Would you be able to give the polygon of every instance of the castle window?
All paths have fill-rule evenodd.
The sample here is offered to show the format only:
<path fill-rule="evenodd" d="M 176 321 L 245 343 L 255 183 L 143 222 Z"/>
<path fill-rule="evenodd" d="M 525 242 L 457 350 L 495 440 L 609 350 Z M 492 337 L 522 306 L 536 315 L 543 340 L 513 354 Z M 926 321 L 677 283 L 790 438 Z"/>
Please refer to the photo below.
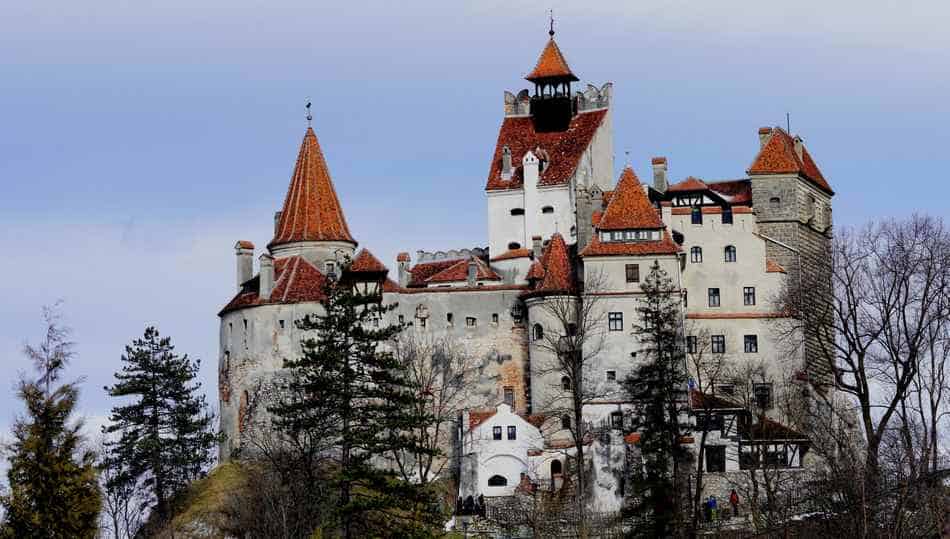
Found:
<path fill-rule="evenodd" d="M 702 211 L 701 207 L 695 206 L 691 210 L 691 223 L 695 225 L 701 225 L 703 222 Z"/>
<path fill-rule="evenodd" d="M 708 288 L 708 307 L 720 307 L 720 288 Z"/>
<path fill-rule="evenodd" d="M 521 244 L 517 242 L 511 242 L 507 245 L 509 250 L 514 250 L 519 249 L 521 248 Z"/>
<path fill-rule="evenodd" d="M 508 426 L 507 429 L 507 439 L 510 440 L 516 440 L 516 426 Z"/>
<path fill-rule="evenodd" d="M 724 250 L 724 261 L 728 263 L 729 262 L 736 262 L 737 258 L 737 254 L 736 247 L 732 245 L 727 245 Z"/>
<path fill-rule="evenodd" d="M 502 438 L 502 427 L 500 426 L 494 426 L 492 430 L 493 436 L 493 440 L 501 440 Z"/>
<path fill-rule="evenodd" d="M 513 387 L 507 386 L 503 388 L 504 402 L 510 407 L 514 407 L 514 391 Z"/>
<path fill-rule="evenodd" d="M 475 327 L 477 323 L 477 321 L 475 317 L 466 317 L 466 326 L 469 327 Z"/>
<path fill-rule="evenodd" d="M 571 429 L 571 419 L 569 415 L 563 415 L 561 418 L 561 428 L 567 430 Z"/>
<path fill-rule="evenodd" d="M 711 353 L 725 353 L 725 335 L 711 335 Z"/>
<path fill-rule="evenodd" d="M 524 215 L 525 212 L 523 208 L 514 208 L 510 210 L 511 217 L 512 216 L 520 216 Z"/>
<path fill-rule="evenodd" d="M 758 353 L 757 335 L 744 335 L 744 353 Z"/>
<path fill-rule="evenodd" d="M 229 323 L 228 325 L 228 329 L 227 338 L 228 346 L 230 347 L 231 342 L 233 335 L 233 323 Z"/>
<path fill-rule="evenodd" d="M 496 326 L 499 322 L 499 317 L 498 313 L 493 313 L 491 316 L 492 324 L 496 324 Z"/>
<path fill-rule="evenodd" d="M 285 329 L 285 320 L 282 319 L 277 322 L 279 322 L 279 326 L 281 330 Z"/>
<path fill-rule="evenodd" d="M 627 283 L 635 283 L 639 282 L 639 264 L 625 264 L 626 280 Z"/>
<path fill-rule="evenodd" d="M 771 197 L 769 200 L 769 204 L 772 210 L 777 209 L 779 207 L 781 202 L 780 197 Z"/>
<path fill-rule="evenodd" d="M 447 323 L 449 326 L 453 325 L 454 319 L 453 313 L 447 313 L 446 317 Z"/>
<path fill-rule="evenodd" d="M 691 263 L 702 263 L 702 248 L 698 246 L 695 246 L 690 249 L 690 259 Z"/>
<path fill-rule="evenodd" d="M 563 390 L 570 390 L 571 388 L 571 381 L 569 377 L 564 375 L 561 379 L 561 386 Z"/>
<path fill-rule="evenodd" d="M 692 335 L 686 337 L 687 353 L 694 354 L 698 353 L 698 341 L 696 336 Z"/>
<path fill-rule="evenodd" d="M 706 466 L 706 472 L 725 472 L 725 446 L 708 446 L 705 448 Z"/>
<path fill-rule="evenodd" d="M 760 410 L 767 410 L 772 408 L 772 383 L 758 383 L 753 385 L 753 392 L 756 405 Z"/>
<path fill-rule="evenodd" d="M 755 287 L 743 287 L 743 297 L 744 305 L 756 305 Z"/>
<path fill-rule="evenodd" d="M 688 291 L 685 289 L 682 290 L 683 306 L 684 308 L 688 307 Z"/>
<path fill-rule="evenodd" d="M 493 487 L 503 487 L 507 486 L 507 480 L 505 477 L 498 475 L 493 475 L 488 480 L 488 486 Z"/>
<path fill-rule="evenodd" d="M 554 209 L 553 206 L 545 206 L 541 208 L 542 215 L 543 214 L 550 214 L 554 213 Z"/>
<path fill-rule="evenodd" d="M 611 412 L 610 420 L 611 428 L 615 430 L 622 430 L 623 426 L 623 413 L 619 411 Z"/>
<path fill-rule="evenodd" d="M 400 325 L 404 325 L 405 321 L 405 319 L 404 315 L 400 314 L 399 316 L 398 314 L 398 322 Z"/>
<path fill-rule="evenodd" d="M 248 332 L 248 323 L 247 319 L 243 319 L 243 343 L 244 349 L 248 349 L 248 339 L 249 341 Z"/>
<path fill-rule="evenodd" d="M 733 224 L 733 211 L 732 207 L 724 207 L 722 213 L 722 224 Z"/>
<path fill-rule="evenodd" d="M 544 335 L 544 330 L 541 325 L 536 323 L 533 327 L 532 334 L 533 340 L 537 341 L 543 339 Z"/>
<path fill-rule="evenodd" d="M 427 326 L 427 319 L 425 318 L 418 318 L 420 328 L 426 328 Z"/>
<path fill-rule="evenodd" d="M 609 312 L 608 315 L 608 327 L 609 331 L 623 331 L 623 312 Z"/>
<path fill-rule="evenodd" d="M 609 370 L 607 371 L 606 372 L 606 377 L 607 381 L 616 381 L 617 377 L 616 376 L 616 371 L 614 370 Z"/>

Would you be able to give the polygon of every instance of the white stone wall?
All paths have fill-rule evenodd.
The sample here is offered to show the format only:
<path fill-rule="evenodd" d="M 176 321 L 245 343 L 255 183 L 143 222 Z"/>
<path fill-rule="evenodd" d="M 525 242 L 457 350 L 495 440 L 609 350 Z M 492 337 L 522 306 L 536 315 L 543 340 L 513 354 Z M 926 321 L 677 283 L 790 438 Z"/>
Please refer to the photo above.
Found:
<path fill-rule="evenodd" d="M 467 471 L 460 486 L 460 494 L 463 499 L 468 495 L 477 496 L 481 494 L 487 497 L 512 495 L 519 483 L 522 472 L 533 478 L 537 478 L 537 470 L 529 461 L 529 451 L 540 451 L 543 446 L 543 439 L 540 431 L 520 416 L 516 414 L 505 404 L 498 406 L 495 414 L 474 428 L 465 433 L 462 446 L 462 453 Z M 507 486 L 488 486 L 489 477 L 499 475 L 506 478 Z M 501 427 L 501 440 L 493 439 L 493 427 Z M 509 426 L 515 427 L 516 440 L 508 440 Z"/>
<path fill-rule="evenodd" d="M 497 256 L 508 250 L 508 245 L 513 242 L 519 243 L 522 248 L 531 248 L 531 237 L 526 235 L 525 215 L 511 215 L 511 210 L 518 208 L 526 211 L 524 190 L 488 191 L 487 196 L 489 251 L 491 256 Z"/>

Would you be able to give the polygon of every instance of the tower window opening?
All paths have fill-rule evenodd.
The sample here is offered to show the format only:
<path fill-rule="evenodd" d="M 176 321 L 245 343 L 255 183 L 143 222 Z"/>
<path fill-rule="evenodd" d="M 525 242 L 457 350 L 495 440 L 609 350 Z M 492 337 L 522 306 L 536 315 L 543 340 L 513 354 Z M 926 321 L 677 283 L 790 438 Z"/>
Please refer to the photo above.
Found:
<path fill-rule="evenodd" d="M 545 206 L 541 208 L 542 215 L 543 214 L 550 214 L 554 213 L 554 209 L 553 206 Z"/>
<path fill-rule="evenodd" d="M 511 242 L 507 245 L 509 250 L 514 250 L 519 249 L 521 248 L 521 244 L 517 242 Z"/>
<path fill-rule="evenodd" d="M 525 214 L 525 212 L 523 208 L 514 208 L 510 210 L 510 215 L 513 216 L 521 216 Z"/>

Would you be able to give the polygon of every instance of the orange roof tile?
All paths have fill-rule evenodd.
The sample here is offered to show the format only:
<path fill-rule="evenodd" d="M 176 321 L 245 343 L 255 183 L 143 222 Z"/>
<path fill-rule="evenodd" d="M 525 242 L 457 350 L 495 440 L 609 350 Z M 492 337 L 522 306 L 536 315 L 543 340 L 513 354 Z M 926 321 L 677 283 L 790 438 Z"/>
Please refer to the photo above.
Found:
<path fill-rule="evenodd" d="M 751 204 L 752 200 L 751 183 L 747 178 L 742 180 L 728 180 L 724 181 L 708 182 L 707 185 L 710 189 L 721 196 L 727 201 L 734 205 Z"/>
<path fill-rule="evenodd" d="M 350 271 L 359 272 L 388 272 L 388 268 L 379 261 L 369 250 L 364 248 L 357 255 L 352 261 L 349 268 Z"/>
<path fill-rule="evenodd" d="M 532 251 L 524 247 L 519 249 L 512 249 L 505 252 L 495 257 L 491 258 L 491 262 L 520 258 L 529 257 Z"/>
<path fill-rule="evenodd" d="M 639 443 L 641 439 L 641 434 L 636 432 L 632 432 L 623 437 L 626 444 L 633 445 Z"/>
<path fill-rule="evenodd" d="M 245 240 L 239 240 L 236 244 L 236 248 L 252 250 L 254 250 L 255 246 L 254 245 L 251 241 Z"/>
<path fill-rule="evenodd" d="M 600 230 L 643 229 L 659 229 L 664 227 L 663 223 L 656 208 L 651 204 L 638 179 L 632 168 L 628 166 L 623 170 L 611 200 L 596 227 Z"/>
<path fill-rule="evenodd" d="M 592 240 L 581 253 L 580 257 L 613 256 L 638 256 L 661 255 L 673 255 L 680 252 L 680 248 L 671 238 L 668 231 L 664 230 L 662 239 L 658 241 L 631 241 L 605 242 L 601 241 L 599 235 L 595 234 Z"/>
<path fill-rule="evenodd" d="M 557 45 L 552 36 L 542 51 L 542 52 L 532 72 L 527 75 L 524 79 L 535 82 L 545 79 L 567 79 L 573 81 L 579 80 L 571 71 L 564 56 Z"/>
<path fill-rule="evenodd" d="M 349 230 L 329 173 L 327 165 L 312 127 L 308 128 L 302 142 L 295 167 L 274 238 L 269 245 L 271 247 L 283 244 L 302 241 L 343 241 L 356 244 Z"/>
<path fill-rule="evenodd" d="M 539 260 L 534 260 L 532 263 L 526 276 L 526 280 L 538 280 L 543 279 L 544 275 L 544 269 Z"/>
<path fill-rule="evenodd" d="M 309 302 L 319 302 L 325 298 L 324 289 L 326 278 L 316 267 L 306 260 L 299 256 L 277 258 L 274 264 L 275 280 L 274 288 L 268 300 L 262 301 L 259 296 L 260 282 L 259 275 L 247 281 L 235 297 L 220 311 L 219 315 L 237 309 L 264 304 L 273 304 Z"/>
<path fill-rule="evenodd" d="M 472 429 L 483 423 L 489 419 L 496 414 L 497 410 L 479 412 L 481 411 L 469 411 L 469 429 Z"/>
<path fill-rule="evenodd" d="M 766 273 L 786 273 L 786 270 L 782 266 L 775 262 L 771 260 L 767 259 L 766 262 Z"/>
<path fill-rule="evenodd" d="M 766 142 L 761 148 L 747 172 L 751 175 L 774 174 L 799 174 L 813 183 L 818 187 L 830 194 L 835 194 L 803 145 L 801 159 L 795 150 L 795 140 L 784 130 L 779 127 L 774 127 L 771 131 Z"/>
<path fill-rule="evenodd" d="M 470 260 L 474 260 L 477 266 L 476 277 L 476 281 L 489 280 L 501 280 L 501 277 L 496 273 L 484 262 L 480 258 L 474 257 L 472 258 L 459 260 L 454 264 L 431 276 L 425 281 L 428 283 L 440 283 L 466 281 L 468 277 L 468 267 Z"/>
<path fill-rule="evenodd" d="M 667 192 L 676 192 L 697 191 L 710 189 L 708 185 L 700 179 L 690 176 L 683 180 L 668 187 Z"/>
<path fill-rule="evenodd" d="M 544 269 L 544 277 L 531 293 L 531 295 L 560 294 L 568 294 L 576 291 L 576 283 L 573 265 L 570 258 L 568 248 L 563 238 L 558 232 L 552 235 L 542 257 L 541 264 Z"/>
<path fill-rule="evenodd" d="M 538 184 L 543 186 L 562 185 L 566 184 L 574 174 L 580 159 L 606 115 L 605 110 L 578 113 L 571 121 L 567 130 L 562 132 L 536 132 L 532 118 L 528 117 L 506 117 L 501 126 L 495 150 L 490 166 L 486 190 L 520 189 L 523 185 L 523 171 L 522 160 L 525 154 L 539 147 L 547 153 L 550 160 L 540 175 Z M 502 151 L 505 146 L 509 147 L 512 157 L 513 169 L 511 179 L 506 180 L 501 177 L 502 163 Z"/>
<path fill-rule="evenodd" d="M 691 408 L 696 409 L 708 409 L 712 410 L 737 409 L 744 408 L 739 404 L 724 398 L 714 395 L 704 393 L 697 390 L 691 390 L 690 395 Z"/>
<path fill-rule="evenodd" d="M 723 208 L 720 206 L 701 206 L 701 214 L 719 214 L 723 213 Z M 671 210 L 671 215 L 690 215 L 692 212 L 692 207 L 673 207 Z M 733 206 L 731 207 L 733 214 L 752 214 L 753 212 L 751 207 L 747 206 Z"/>
<path fill-rule="evenodd" d="M 424 287 L 428 278 L 458 263 L 459 258 L 455 258 L 448 260 L 442 260 L 418 263 L 410 269 L 411 278 L 408 287 Z"/>

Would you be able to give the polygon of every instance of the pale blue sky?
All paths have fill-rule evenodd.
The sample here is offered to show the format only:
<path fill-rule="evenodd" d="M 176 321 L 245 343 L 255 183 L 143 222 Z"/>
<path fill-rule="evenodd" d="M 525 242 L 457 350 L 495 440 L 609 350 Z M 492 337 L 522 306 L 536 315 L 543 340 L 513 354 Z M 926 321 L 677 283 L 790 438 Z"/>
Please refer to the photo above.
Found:
<path fill-rule="evenodd" d="M 601 2 L 309 2 L 164 0 L 152 6 L 129 0 L 14 2 L 0 3 L 0 229 L 4 258 L 0 265 L 1 428 L 20 410 L 8 390 L 26 363 L 18 352 L 24 339 L 36 340 L 41 332 L 40 306 L 62 298 L 80 348 L 71 374 L 86 376 L 82 408 L 91 418 L 105 414 L 109 405 L 101 390 L 118 366 L 124 344 L 154 323 L 183 350 L 204 359 L 204 383 L 214 396 L 218 310 L 234 291 L 233 243 L 240 238 L 266 245 L 305 127 L 302 106 L 307 95 L 314 99 L 314 122 L 353 234 L 391 266 L 395 252 L 485 245 L 484 181 L 501 118 L 503 89 L 520 90 L 546 39 L 546 8 L 555 8 L 559 44 L 582 82 L 615 83 L 614 122 L 618 168 L 628 148 L 636 171 L 647 178 L 650 156 L 667 155 L 674 179 L 694 175 L 709 179 L 742 177 L 756 151 L 758 126 L 784 124 L 785 111 L 836 191 L 835 218 L 839 225 L 920 211 L 947 215 L 950 121 L 950 8 L 943 2 L 823 1 L 778 2 L 700 1 Z"/>

